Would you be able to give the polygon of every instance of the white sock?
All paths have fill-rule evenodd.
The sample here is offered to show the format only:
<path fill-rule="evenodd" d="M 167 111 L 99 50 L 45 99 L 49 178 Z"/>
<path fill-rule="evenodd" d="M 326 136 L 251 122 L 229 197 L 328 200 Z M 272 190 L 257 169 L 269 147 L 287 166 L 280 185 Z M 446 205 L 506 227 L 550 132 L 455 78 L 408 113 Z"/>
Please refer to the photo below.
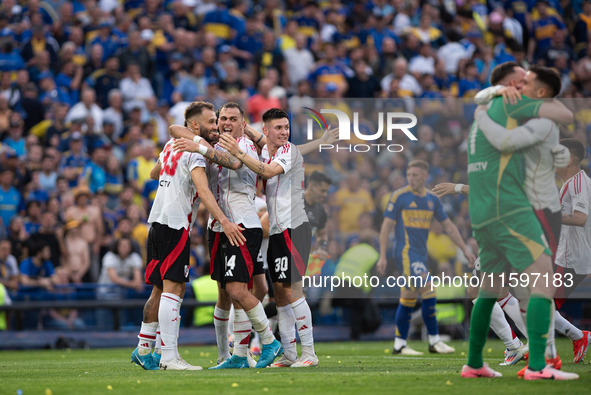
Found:
<path fill-rule="evenodd" d="M 397 337 L 395 337 L 394 345 L 394 349 L 396 350 L 400 350 L 403 347 L 407 346 L 407 341 L 408 340 Z"/>
<path fill-rule="evenodd" d="M 290 305 L 281 307 L 277 307 L 279 331 L 280 332 L 281 340 L 284 350 L 284 354 L 289 360 L 294 361 L 297 359 L 297 348 L 295 327 L 296 319 L 294 311 Z"/>
<path fill-rule="evenodd" d="M 508 296 L 501 301 L 499 303 L 503 310 L 511 319 L 521 334 L 527 338 L 527 331 L 525 323 L 525 312 L 521 312 L 519 302 L 512 294 L 508 294 Z"/>
<path fill-rule="evenodd" d="M 428 337 L 429 345 L 434 345 L 436 343 L 441 340 L 439 334 L 434 334 L 436 335 L 428 335 Z"/>
<path fill-rule="evenodd" d="M 146 355 L 152 352 L 152 346 L 156 339 L 156 335 L 158 324 L 158 322 L 146 323 L 142 321 L 140 332 L 138 335 L 139 342 L 138 343 L 138 351 L 139 355 Z"/>
<path fill-rule="evenodd" d="M 510 326 L 505 317 L 505 315 L 499 303 L 495 303 L 492 311 L 490 325 L 491 328 L 499 338 L 503 341 L 506 348 L 512 350 L 518 347 L 521 343 L 519 339 L 514 337 Z"/>
<path fill-rule="evenodd" d="M 170 293 L 163 293 L 161 296 L 160 305 L 158 315 L 160 325 L 162 346 L 162 361 L 169 361 L 175 359 L 178 355 L 178 322 L 180 317 L 179 313 L 181 302 L 181 298 L 174 294 Z"/>
<path fill-rule="evenodd" d="M 154 352 L 161 355 L 161 342 L 160 327 L 159 324 L 157 330 L 156 335 L 156 339 L 154 345 Z"/>
<path fill-rule="evenodd" d="M 220 308 L 216 305 L 214 311 L 214 325 L 215 329 L 217 346 L 218 350 L 218 357 L 223 360 L 230 358 L 229 348 L 228 341 L 228 328 L 230 312 L 229 310 L 224 310 Z"/>
<path fill-rule="evenodd" d="M 555 344 L 555 320 L 551 319 L 549 329 L 547 336 L 547 343 L 545 353 L 545 358 L 555 358 L 557 355 Z M 556 314 L 554 302 L 552 302 L 551 307 L 551 317 L 553 319 L 555 312 Z"/>
<path fill-rule="evenodd" d="M 235 309 L 234 322 L 234 343 L 233 354 L 243 358 L 247 356 L 249 342 L 252 326 L 248 316 L 243 309 Z"/>
<path fill-rule="evenodd" d="M 261 338 L 261 341 L 263 345 L 269 344 L 273 342 L 275 338 L 269 327 L 269 323 L 262 305 L 259 301 L 258 304 L 252 309 L 246 312 L 252 325 L 256 332 L 258 332 Z"/>
<path fill-rule="evenodd" d="M 568 337 L 573 341 L 581 339 L 583 335 L 582 331 L 573 325 L 567 320 L 557 311 L 555 311 L 554 316 L 555 329 L 562 334 Z"/>
<path fill-rule="evenodd" d="M 296 321 L 296 326 L 302 347 L 302 351 L 314 352 L 314 347 L 313 332 L 311 311 L 307 303 L 306 299 L 302 297 L 291 304 Z"/>

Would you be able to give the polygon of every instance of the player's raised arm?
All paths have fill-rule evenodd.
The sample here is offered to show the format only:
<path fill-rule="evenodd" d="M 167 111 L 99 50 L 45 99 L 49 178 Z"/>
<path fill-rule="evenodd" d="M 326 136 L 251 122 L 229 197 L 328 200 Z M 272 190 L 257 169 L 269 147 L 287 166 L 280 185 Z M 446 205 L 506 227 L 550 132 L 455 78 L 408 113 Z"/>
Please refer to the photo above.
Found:
<path fill-rule="evenodd" d="M 230 221 L 223 213 L 217 203 L 208 186 L 208 181 L 203 167 L 196 167 L 191 172 L 191 177 L 197 189 L 198 195 L 211 215 L 222 225 L 224 232 L 233 246 L 239 246 L 244 244 L 246 240 L 244 236 L 240 231 L 244 229 Z"/>
<path fill-rule="evenodd" d="M 540 107 L 538 114 L 539 117 L 547 118 L 552 120 L 560 124 L 564 125 L 568 125 L 574 122 L 574 116 L 571 110 L 566 107 L 562 102 L 557 99 L 552 99 L 554 100 L 544 102 Z"/>
<path fill-rule="evenodd" d="M 392 218 L 385 217 L 383 222 L 381 228 L 379 235 L 380 249 L 380 256 L 376 266 L 379 275 L 384 275 L 386 271 L 387 261 L 388 236 L 393 229 L 396 222 Z"/>
<path fill-rule="evenodd" d="M 551 120 L 543 118 L 532 119 L 522 126 L 510 130 L 495 122 L 491 119 L 485 111 L 478 111 L 476 114 L 476 121 L 479 128 L 483 133 L 487 139 L 495 148 L 504 153 L 511 152 L 534 145 L 543 141 L 548 134 L 555 126 Z"/>
<path fill-rule="evenodd" d="M 477 105 L 481 105 L 489 103 L 494 97 L 502 96 L 506 103 L 515 104 L 522 99 L 521 93 L 513 86 L 506 86 L 498 85 L 496 86 L 489 87 L 477 93 L 474 99 Z"/>
<path fill-rule="evenodd" d="M 330 124 L 328 128 L 320 138 L 297 146 L 303 156 L 311 152 L 315 151 L 319 148 L 321 144 L 331 144 L 338 140 L 338 134 L 339 128 L 334 128 L 330 129 Z"/>
<path fill-rule="evenodd" d="M 253 141 L 253 142 L 257 147 L 262 149 L 266 144 L 267 142 L 266 136 L 262 133 L 258 131 L 251 126 L 245 123 L 244 125 L 244 129 L 243 131 L 246 136 Z"/>
<path fill-rule="evenodd" d="M 219 144 L 243 163 L 250 169 L 257 174 L 266 179 L 268 179 L 284 172 L 283 167 L 275 162 L 268 164 L 259 161 L 246 154 L 238 145 L 237 141 L 232 137 L 228 135 L 222 135 L 220 138 Z"/>
<path fill-rule="evenodd" d="M 173 149 L 177 151 L 196 152 L 201 154 L 212 162 L 227 168 L 234 170 L 236 170 L 242 167 L 242 162 L 227 152 L 216 150 L 211 147 L 211 145 L 201 138 L 193 140 L 189 140 L 185 138 L 179 138 L 173 144 Z"/>
<path fill-rule="evenodd" d="M 169 126 L 169 133 L 174 139 L 185 138 L 191 140 L 195 137 L 196 133 L 187 127 L 180 125 L 174 124 Z"/>

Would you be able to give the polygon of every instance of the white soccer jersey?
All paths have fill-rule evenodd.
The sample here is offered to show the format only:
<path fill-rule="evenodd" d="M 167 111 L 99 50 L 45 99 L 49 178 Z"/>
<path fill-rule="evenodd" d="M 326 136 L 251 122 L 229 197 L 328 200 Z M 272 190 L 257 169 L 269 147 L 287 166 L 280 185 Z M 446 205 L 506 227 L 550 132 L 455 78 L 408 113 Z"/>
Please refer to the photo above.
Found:
<path fill-rule="evenodd" d="M 210 187 L 216 191 L 214 195 L 220 208 L 228 219 L 235 224 L 241 224 L 245 228 L 261 228 L 261 222 L 256 212 L 255 203 L 257 175 L 245 165 L 235 171 L 212 163 L 209 170 L 210 180 Z M 258 153 L 252 141 L 244 137 L 241 137 L 236 140 L 240 149 L 253 158 L 258 160 Z M 208 227 L 217 232 L 224 232 L 221 224 L 210 215 Z M 214 148 L 219 151 L 228 152 L 218 144 Z"/>
<path fill-rule="evenodd" d="M 556 264 L 563 267 L 574 269 L 575 273 L 583 275 L 591 273 L 591 218 L 589 215 L 589 207 L 591 203 L 591 180 L 583 170 L 582 170 L 565 182 L 560 192 L 562 214 L 573 214 L 576 210 L 588 215 L 586 223 L 583 227 L 576 226 L 562 225 L 560 239 L 557 252 L 556 260 Z"/>
<path fill-rule="evenodd" d="M 261 152 L 261 159 L 266 163 L 277 162 L 285 172 L 267 180 L 265 186 L 269 216 L 269 234 L 272 235 L 281 233 L 287 229 L 294 229 L 308 221 L 305 211 L 304 202 L 304 163 L 302 155 L 295 145 L 288 142 L 279 148 L 273 157 L 270 156 L 266 145 Z"/>
<path fill-rule="evenodd" d="M 170 139 L 160 154 L 161 170 L 157 192 L 148 220 L 149 223 L 156 222 L 174 229 L 190 229 L 195 219 L 200 201 L 191 177 L 191 171 L 197 167 L 205 167 L 205 160 L 200 154 L 174 151 L 171 146 L 175 139 Z"/>

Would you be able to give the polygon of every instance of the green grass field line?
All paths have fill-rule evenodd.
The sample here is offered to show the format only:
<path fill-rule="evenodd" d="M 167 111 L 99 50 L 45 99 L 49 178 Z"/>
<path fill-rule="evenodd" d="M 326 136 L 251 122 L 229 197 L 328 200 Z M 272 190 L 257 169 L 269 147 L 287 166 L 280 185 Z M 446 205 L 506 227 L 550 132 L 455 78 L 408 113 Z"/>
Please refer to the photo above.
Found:
<path fill-rule="evenodd" d="M 391 355 L 391 342 L 320 343 L 316 347 L 320 362 L 319 368 L 297 369 L 255 369 L 185 372 L 163 371 L 146 371 L 130 363 L 130 349 L 63 350 L 35 351 L 0 351 L 0 394 L 16 394 L 20 388 L 23 395 L 36 394 L 83 394 L 156 394 L 160 395 L 177 394 L 227 393 L 270 394 L 369 394 L 396 393 L 432 395 L 447 394 L 466 394 L 477 395 L 493 393 L 510 395 L 519 394 L 591 394 L 591 364 L 572 365 L 572 342 L 559 338 L 557 346 L 565 371 L 578 373 L 582 379 L 571 382 L 526 382 L 516 378 L 516 372 L 524 366 L 523 362 L 511 367 L 497 366 L 502 361 L 503 343 L 497 340 L 488 342 L 484 351 L 486 362 L 505 376 L 498 379 L 460 379 L 459 372 L 466 359 L 468 344 L 462 341 L 450 342 L 456 349 L 456 353 L 449 355 L 428 354 L 426 342 L 410 342 L 410 346 L 426 354 L 420 358 Z M 215 346 L 181 347 L 181 353 L 188 362 L 206 367 L 214 366 L 218 354 Z"/>

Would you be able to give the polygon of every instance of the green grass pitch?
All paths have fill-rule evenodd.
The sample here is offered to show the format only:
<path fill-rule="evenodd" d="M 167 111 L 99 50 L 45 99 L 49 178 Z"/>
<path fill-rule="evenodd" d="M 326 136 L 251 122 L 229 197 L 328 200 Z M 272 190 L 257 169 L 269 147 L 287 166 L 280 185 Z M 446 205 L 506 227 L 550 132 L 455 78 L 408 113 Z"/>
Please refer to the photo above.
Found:
<path fill-rule="evenodd" d="M 497 364 L 502 362 L 503 344 L 497 340 L 489 340 L 485 348 L 485 361 L 505 376 L 498 379 L 460 379 L 459 372 L 466 359 L 468 342 L 458 341 L 449 343 L 456 348 L 456 353 L 449 355 L 428 354 L 426 342 L 410 342 L 410 346 L 426 354 L 421 357 L 401 357 L 390 354 L 392 342 L 367 342 L 321 343 L 316 346 L 320 367 L 303 369 L 255 369 L 187 372 L 159 371 L 146 371 L 130 363 L 130 349 L 64 350 L 36 351 L 0 351 L 0 394 L 16 394 L 20 388 L 23 395 L 36 394 L 144 394 L 187 394 L 206 393 L 293 394 L 313 393 L 328 394 L 364 394 L 403 393 L 428 395 L 445 393 L 478 395 L 491 393 L 502 394 L 591 394 L 591 365 L 582 363 L 573 366 L 571 341 L 559 338 L 557 345 L 559 353 L 562 357 L 564 370 L 577 373 L 582 377 L 576 382 L 525 382 L 516 377 L 516 372 L 525 365 L 523 361 L 512 367 L 501 367 Z M 181 354 L 190 363 L 208 367 L 213 366 L 218 354 L 214 346 L 196 347 L 180 347 Z"/>

